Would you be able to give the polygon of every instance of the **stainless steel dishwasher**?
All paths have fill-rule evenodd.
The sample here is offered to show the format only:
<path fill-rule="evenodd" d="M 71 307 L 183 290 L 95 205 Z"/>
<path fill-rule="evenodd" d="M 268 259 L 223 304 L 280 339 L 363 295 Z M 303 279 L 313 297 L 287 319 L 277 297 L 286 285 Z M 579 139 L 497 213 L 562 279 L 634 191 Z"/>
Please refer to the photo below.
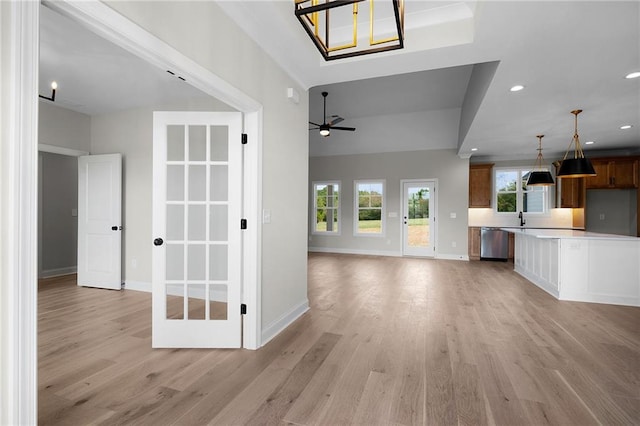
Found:
<path fill-rule="evenodd" d="M 499 228 L 481 227 L 481 241 L 480 256 L 481 260 L 496 260 L 507 261 L 508 257 L 508 232 Z"/>

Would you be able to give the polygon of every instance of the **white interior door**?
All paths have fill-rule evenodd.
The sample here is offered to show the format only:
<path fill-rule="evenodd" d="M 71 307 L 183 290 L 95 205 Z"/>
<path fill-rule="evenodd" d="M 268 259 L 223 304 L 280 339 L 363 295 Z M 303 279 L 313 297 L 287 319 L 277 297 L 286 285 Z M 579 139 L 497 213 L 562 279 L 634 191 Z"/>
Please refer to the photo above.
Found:
<path fill-rule="evenodd" d="M 121 290 L 121 207 L 122 185 L 121 179 L 122 158 L 121 154 L 109 154 L 105 155 L 78 156 L 78 259 L 77 284 L 82 286 Z"/>
<path fill-rule="evenodd" d="M 152 347 L 191 347 L 196 348 L 241 347 L 241 244 L 242 176 L 241 113 L 223 112 L 154 112 L 153 157 L 153 271 L 152 276 L 153 300 Z"/>
<path fill-rule="evenodd" d="M 402 181 L 403 197 L 403 255 L 433 257 L 435 254 L 435 214 L 436 210 L 435 187 L 435 181 L 431 180 L 423 181 Z"/>

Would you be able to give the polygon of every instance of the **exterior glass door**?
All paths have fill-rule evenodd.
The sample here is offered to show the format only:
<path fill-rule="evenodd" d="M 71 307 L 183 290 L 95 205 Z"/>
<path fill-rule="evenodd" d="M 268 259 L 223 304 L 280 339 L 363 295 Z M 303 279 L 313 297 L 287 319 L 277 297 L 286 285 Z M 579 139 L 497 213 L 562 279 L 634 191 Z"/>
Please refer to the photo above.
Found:
<path fill-rule="evenodd" d="M 403 229 L 403 255 L 412 256 L 420 256 L 431 257 L 435 255 L 435 245 L 434 241 L 435 231 L 435 223 L 434 219 L 435 207 L 435 185 L 434 181 L 403 181 L 403 219 L 402 223 Z"/>

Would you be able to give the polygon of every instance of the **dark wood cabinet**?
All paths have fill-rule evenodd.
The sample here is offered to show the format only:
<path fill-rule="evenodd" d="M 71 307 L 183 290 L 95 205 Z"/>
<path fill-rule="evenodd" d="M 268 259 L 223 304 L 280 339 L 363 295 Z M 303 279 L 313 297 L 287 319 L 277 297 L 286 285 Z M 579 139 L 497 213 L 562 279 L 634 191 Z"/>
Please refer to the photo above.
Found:
<path fill-rule="evenodd" d="M 559 207 L 564 208 L 580 208 L 584 207 L 584 198 L 585 200 L 584 191 L 584 178 L 563 178 L 561 179 L 557 179 L 557 187 L 559 187 L 560 200 Z"/>
<path fill-rule="evenodd" d="M 606 189 L 611 188 L 615 189 L 632 188 L 638 188 L 638 158 L 608 158 L 592 159 L 591 161 L 596 172 L 597 176 L 586 177 L 586 189 Z"/>
<path fill-rule="evenodd" d="M 469 172 L 469 208 L 487 208 L 491 207 L 492 201 L 492 188 L 493 174 L 492 172 L 493 164 L 471 164 Z"/>

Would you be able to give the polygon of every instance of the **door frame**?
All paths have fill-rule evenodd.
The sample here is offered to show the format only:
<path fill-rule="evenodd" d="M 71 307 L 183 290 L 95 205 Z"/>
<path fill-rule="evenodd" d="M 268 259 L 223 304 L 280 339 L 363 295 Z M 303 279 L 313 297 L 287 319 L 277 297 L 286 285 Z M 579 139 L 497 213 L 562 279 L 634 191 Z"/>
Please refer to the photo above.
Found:
<path fill-rule="evenodd" d="M 48 153 L 60 155 L 67 157 L 76 158 L 83 155 L 89 155 L 89 151 L 84 151 L 40 143 L 38 145 L 38 188 L 42 188 L 43 176 L 42 164 L 40 162 L 40 153 Z M 43 256 L 42 247 L 42 236 L 38 232 L 38 277 L 42 277 L 42 260 Z M 42 229 L 42 219 L 40 210 L 40 206 L 42 206 L 42 192 L 38 190 L 38 229 Z M 77 196 L 78 189 L 76 186 L 75 190 Z M 77 248 L 77 242 L 76 244 L 76 250 Z"/>
<path fill-rule="evenodd" d="M 0 18 L 3 22 L 0 38 L 3 53 L 9 61 L 3 63 L 0 83 L 3 95 L 1 102 L 2 143 L 0 147 L 0 199 L 2 203 L 0 226 L 5 236 L 0 243 L 0 275 L 3 287 L 0 291 L 1 325 L 0 368 L 4 373 L 0 382 L 0 424 L 37 424 L 37 161 L 39 46 L 39 2 L 1 2 Z M 243 290 L 242 301 L 250 307 L 243 321 L 244 348 L 255 349 L 261 346 L 261 220 L 262 190 L 261 185 L 263 108 L 260 103 L 98 0 L 72 2 L 47 2 L 46 6 L 78 22 L 108 40 L 160 68 L 175 70 L 195 87 L 244 113 L 244 131 L 251 142 L 245 148 L 245 173 L 244 216 L 255 226 L 249 227 L 243 235 Z"/>
<path fill-rule="evenodd" d="M 434 245 L 433 256 L 421 256 L 428 258 L 437 258 L 437 251 L 438 247 L 437 243 L 438 225 L 436 220 L 438 211 L 437 190 L 438 192 L 438 178 L 426 178 L 422 179 L 400 179 L 400 215 L 401 213 L 400 228 L 401 244 L 400 251 L 402 256 L 413 257 L 415 255 L 409 255 L 404 253 L 405 246 L 404 225 L 402 218 L 405 209 L 404 200 L 405 195 L 404 192 L 404 188 L 405 184 L 410 183 L 429 182 L 433 184 L 434 191 L 430 196 L 430 218 L 433 218 L 433 229 L 430 230 L 430 238 L 433 245 Z M 431 201 L 433 201 L 433 212 L 431 209 Z"/>

